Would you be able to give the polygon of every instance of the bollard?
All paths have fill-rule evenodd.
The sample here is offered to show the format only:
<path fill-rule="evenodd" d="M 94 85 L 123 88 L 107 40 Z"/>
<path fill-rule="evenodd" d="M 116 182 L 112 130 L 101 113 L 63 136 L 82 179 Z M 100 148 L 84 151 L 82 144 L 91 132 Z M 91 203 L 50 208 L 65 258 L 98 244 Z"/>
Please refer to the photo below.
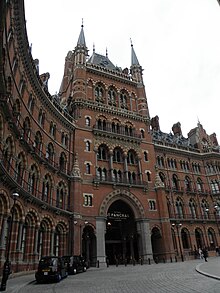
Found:
<path fill-rule="evenodd" d="M 118 259 L 116 259 L 116 267 L 118 267 Z"/>
<path fill-rule="evenodd" d="M 148 260 L 148 264 L 151 265 L 151 261 L 149 257 Z"/>
<path fill-rule="evenodd" d="M 177 257 L 175 255 L 175 260 L 177 263 Z"/>
<path fill-rule="evenodd" d="M 124 264 L 126 267 L 127 265 L 127 259 L 125 259 Z"/>
<path fill-rule="evenodd" d="M 135 259 L 132 260 L 133 266 L 135 266 Z"/>
<path fill-rule="evenodd" d="M 109 260 L 108 259 L 106 260 L 107 268 L 109 267 Z"/>
<path fill-rule="evenodd" d="M 97 262 L 97 268 L 99 268 L 99 259 Z"/>
<path fill-rule="evenodd" d="M 172 257 L 170 257 L 170 261 L 172 264 Z"/>
<path fill-rule="evenodd" d="M 143 265 L 143 259 L 141 257 L 140 264 Z"/>
<path fill-rule="evenodd" d="M 164 257 L 163 259 L 163 263 L 167 262 L 166 261 Z"/>

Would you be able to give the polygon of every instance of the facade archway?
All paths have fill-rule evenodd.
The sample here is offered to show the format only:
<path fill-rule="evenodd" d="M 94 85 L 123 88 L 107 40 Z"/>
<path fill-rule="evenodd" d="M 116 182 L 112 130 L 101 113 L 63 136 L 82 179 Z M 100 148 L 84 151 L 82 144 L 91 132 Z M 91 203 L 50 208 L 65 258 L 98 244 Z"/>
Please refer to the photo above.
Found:
<path fill-rule="evenodd" d="M 95 234 L 94 229 L 92 226 L 88 225 L 83 229 L 82 238 L 82 255 L 85 259 L 88 266 L 88 267 L 97 265 L 96 264 L 96 238 Z"/>
<path fill-rule="evenodd" d="M 105 239 L 106 255 L 110 264 L 121 263 L 131 263 L 139 260 L 138 241 L 138 234 L 133 211 L 127 203 L 119 199 L 112 203 L 108 210 L 107 214 L 106 229 Z"/>
<path fill-rule="evenodd" d="M 201 229 L 197 228 L 195 230 L 195 235 L 197 247 L 197 249 L 199 248 L 203 248 L 205 246 L 204 243 L 203 233 L 202 233 Z"/>
<path fill-rule="evenodd" d="M 110 259 L 111 263 L 115 263 L 116 261 L 130 261 L 128 262 L 138 261 L 140 257 L 145 263 L 150 258 L 152 258 L 152 250 L 149 224 L 149 220 L 145 218 L 145 214 L 143 206 L 137 197 L 129 191 L 117 189 L 108 194 L 103 201 L 100 207 L 99 215 L 96 219 L 97 252 L 97 260 L 100 265 L 106 264 L 106 254 Z"/>

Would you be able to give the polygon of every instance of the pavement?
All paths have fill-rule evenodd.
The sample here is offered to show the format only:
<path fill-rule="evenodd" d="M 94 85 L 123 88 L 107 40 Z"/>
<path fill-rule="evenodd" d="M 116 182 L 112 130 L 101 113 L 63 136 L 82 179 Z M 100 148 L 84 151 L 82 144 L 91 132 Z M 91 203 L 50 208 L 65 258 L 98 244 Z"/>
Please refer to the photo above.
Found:
<path fill-rule="evenodd" d="M 220 257 L 218 256 L 219 257 L 214 257 L 208 258 L 208 260 L 206 263 L 204 260 L 200 260 L 203 261 L 203 262 L 197 265 L 195 269 L 196 269 L 197 272 L 208 277 L 213 278 L 219 280 L 220 280 Z"/>
<path fill-rule="evenodd" d="M 192 274 L 192 278 L 191 282 L 197 281 L 196 272 L 205 276 L 201 282 L 201 288 L 198 290 L 194 290 L 193 292 L 220 292 L 220 283 L 217 282 L 220 280 L 220 257 L 209 257 L 208 262 L 198 259 L 175 263 L 167 263 L 168 267 L 171 271 L 164 269 L 164 264 L 156 264 L 141 266 L 120 267 L 118 273 L 116 268 L 114 266 L 104 269 L 91 268 L 88 272 L 87 276 L 89 283 L 86 285 L 90 286 L 86 290 L 83 286 L 87 286 L 81 283 L 85 275 L 81 274 L 76 275 L 73 279 L 69 278 L 62 283 L 62 286 L 66 284 L 65 293 L 72 292 L 71 285 L 67 283 L 74 280 L 75 284 L 75 292 L 127 292 L 147 292 L 142 288 L 146 288 L 146 283 L 143 283 L 141 288 L 133 290 L 129 287 L 126 291 L 124 288 L 118 291 L 103 290 L 97 291 L 98 289 L 93 290 L 91 286 L 95 276 L 104 274 L 102 278 L 106 280 L 106 272 L 109 272 L 112 276 L 109 282 L 113 284 L 118 274 L 122 280 L 129 273 L 129 277 L 131 281 L 134 277 L 133 283 L 140 274 L 142 270 L 145 274 L 145 279 L 148 284 L 148 292 L 192 292 L 193 283 L 187 285 L 191 288 L 186 291 L 177 291 L 181 279 L 180 276 L 184 275 L 186 280 L 182 280 L 183 284 L 190 281 L 189 280 L 187 273 Z M 29 273 L 20 273 L 12 274 L 8 280 L 6 293 L 29 293 L 30 291 L 35 292 L 53 292 L 48 289 L 44 291 L 41 287 L 35 285 L 35 280 L 34 271 L 30 271 Z M 156 287 L 160 281 L 164 291 L 154 289 L 150 290 L 150 284 L 152 284 Z M 211 290 L 204 287 L 209 284 L 215 284 L 215 289 Z M 160 273 L 159 279 L 153 279 L 156 271 Z M 174 282 L 177 280 L 178 285 L 172 289 L 169 284 L 175 286 Z M 165 285 L 170 286 L 166 291 Z M 206 277 L 208 277 L 210 281 L 205 281 Z M 63 292 L 61 286 L 62 290 L 57 292 Z M 167 284 L 163 283 L 167 281 Z M 77 284 L 79 288 L 76 288 Z M 146 278 L 147 274 L 148 278 Z M 216 282 L 218 283 L 211 283 Z"/>

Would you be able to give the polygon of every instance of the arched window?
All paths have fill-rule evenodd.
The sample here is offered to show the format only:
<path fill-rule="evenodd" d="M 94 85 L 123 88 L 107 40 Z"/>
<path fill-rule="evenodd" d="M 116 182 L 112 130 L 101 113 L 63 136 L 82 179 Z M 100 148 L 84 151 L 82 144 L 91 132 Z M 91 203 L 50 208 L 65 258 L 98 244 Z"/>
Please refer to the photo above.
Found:
<path fill-rule="evenodd" d="M 166 179 L 165 175 L 161 172 L 160 171 L 159 176 L 161 180 L 164 184 L 165 187 L 166 185 Z"/>
<path fill-rule="evenodd" d="M 177 176 L 174 174 L 172 177 L 172 186 L 174 190 L 179 190 L 179 182 L 177 181 L 179 181 Z"/>
<path fill-rule="evenodd" d="M 203 183 L 201 179 L 199 177 L 197 180 L 197 186 L 198 192 L 203 192 Z"/>
<path fill-rule="evenodd" d="M 109 88 L 108 93 L 108 104 L 111 106 L 116 106 L 116 93 L 114 89 L 113 88 Z"/>
<path fill-rule="evenodd" d="M 86 174 L 91 174 L 91 168 L 90 163 L 86 163 Z"/>
<path fill-rule="evenodd" d="M 149 171 L 146 173 L 147 177 L 147 181 L 150 182 L 151 180 L 151 175 Z"/>
<path fill-rule="evenodd" d="M 40 132 L 38 131 L 35 136 L 34 142 L 33 144 L 34 149 L 35 147 L 35 152 L 41 155 L 42 147 L 42 137 Z"/>
<path fill-rule="evenodd" d="M 34 107 L 35 103 L 35 100 L 32 94 L 30 94 L 28 102 L 28 108 L 31 114 L 33 114 Z"/>
<path fill-rule="evenodd" d="M 27 142 L 29 142 L 30 136 L 30 121 L 29 117 L 26 117 L 23 123 L 23 139 Z"/>
<path fill-rule="evenodd" d="M 144 138 L 145 136 L 145 132 L 142 128 L 141 130 L 141 138 Z"/>
<path fill-rule="evenodd" d="M 32 165 L 30 169 L 28 181 L 28 189 L 29 193 L 30 193 L 35 196 L 37 191 L 37 187 L 38 177 L 37 169 L 35 165 Z"/>
<path fill-rule="evenodd" d="M 189 231 L 187 229 L 183 228 L 181 231 L 181 238 L 184 250 L 185 249 L 189 249 L 190 247 L 190 240 Z"/>
<path fill-rule="evenodd" d="M 86 144 L 86 151 L 90 151 L 90 142 L 87 140 L 85 144 Z"/>
<path fill-rule="evenodd" d="M 185 187 L 186 191 L 191 191 L 192 190 L 191 185 L 191 181 L 189 177 L 187 176 L 186 175 L 185 179 L 184 183 L 185 181 Z"/>
<path fill-rule="evenodd" d="M 136 157 L 134 152 L 130 150 L 129 150 L 127 154 L 127 163 L 130 164 L 136 164 Z"/>
<path fill-rule="evenodd" d="M 102 145 L 98 147 L 97 159 L 100 160 L 108 160 L 108 151 L 106 146 L 104 145 Z"/>
<path fill-rule="evenodd" d="M 144 155 L 144 161 L 148 161 L 148 154 L 145 150 Z"/>
<path fill-rule="evenodd" d="M 123 90 L 120 94 L 120 107 L 123 109 L 128 109 L 127 100 L 127 96 L 125 92 Z"/>
<path fill-rule="evenodd" d="M 212 194 L 216 194 L 219 193 L 219 185 L 217 180 L 211 180 L 211 184 L 210 182 Z"/>
<path fill-rule="evenodd" d="M 57 185 L 56 201 L 56 207 L 64 209 L 66 208 L 66 191 L 65 186 L 63 182 L 59 182 L 58 187 Z"/>
<path fill-rule="evenodd" d="M 190 213 L 192 218 L 196 218 L 197 216 L 196 209 L 196 205 L 193 199 L 190 199 L 189 203 L 189 207 Z"/>
<path fill-rule="evenodd" d="M 183 204 L 180 198 L 179 197 L 176 201 L 176 214 L 177 218 L 183 218 L 184 213 L 183 212 Z"/>
<path fill-rule="evenodd" d="M 17 162 L 16 163 L 15 178 L 18 184 L 21 185 L 23 184 L 23 179 L 25 167 L 25 161 L 24 156 L 21 152 L 18 156 Z"/>
<path fill-rule="evenodd" d="M 203 199 L 201 203 L 201 207 L 202 213 L 204 219 L 208 219 L 209 217 L 209 206 L 207 202 L 205 202 L 207 201 Z"/>
<path fill-rule="evenodd" d="M 95 89 L 95 100 L 100 103 L 104 103 L 104 90 L 103 88 L 100 84 L 96 86 Z"/>
<path fill-rule="evenodd" d="M 115 148 L 113 152 L 113 161 L 119 163 L 123 162 L 122 161 L 122 152 L 119 148 Z"/>
<path fill-rule="evenodd" d="M 64 152 L 62 152 L 60 156 L 59 163 L 60 169 L 62 172 L 66 172 L 67 162 L 66 156 Z"/>
<path fill-rule="evenodd" d="M 44 179 L 43 183 L 42 194 L 42 200 L 45 202 L 50 202 L 51 196 L 51 191 L 52 185 L 51 180 L 48 174 L 47 174 Z"/>
<path fill-rule="evenodd" d="M 9 136 L 6 140 L 3 153 L 4 164 L 5 168 L 9 171 L 10 168 L 12 163 L 13 153 L 13 144 L 11 136 L 10 138 Z"/>
<path fill-rule="evenodd" d="M 91 125 L 91 121 L 90 117 L 86 117 L 85 120 L 85 124 L 86 126 L 90 126 Z"/>
<path fill-rule="evenodd" d="M 46 158 L 50 164 L 53 164 L 54 160 L 54 148 L 52 143 L 49 143 L 47 147 L 46 154 Z"/>

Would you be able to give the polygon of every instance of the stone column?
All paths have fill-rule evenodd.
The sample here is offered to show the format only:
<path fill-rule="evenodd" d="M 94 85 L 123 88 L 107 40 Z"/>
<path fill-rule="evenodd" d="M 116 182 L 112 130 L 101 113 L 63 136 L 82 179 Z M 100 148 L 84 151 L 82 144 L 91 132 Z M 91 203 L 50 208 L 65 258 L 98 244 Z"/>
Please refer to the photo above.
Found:
<path fill-rule="evenodd" d="M 7 231 L 7 222 L 8 218 L 6 217 L 4 217 L 2 223 L 2 229 L 0 243 L 0 248 L 1 248 L 5 249 L 6 245 L 5 247 L 5 242 Z"/>
<path fill-rule="evenodd" d="M 152 247 L 151 240 L 151 236 L 149 224 L 149 220 L 145 219 L 143 219 L 137 221 L 137 230 L 140 236 L 140 249 L 139 254 L 142 258 L 144 262 L 145 263 L 146 263 L 148 259 L 153 259 Z"/>
<path fill-rule="evenodd" d="M 106 221 L 105 217 L 96 217 L 96 227 L 97 245 L 97 260 L 99 263 L 100 268 L 102 266 L 106 266 L 106 260 L 105 243 L 105 239 L 106 225 Z"/>
<path fill-rule="evenodd" d="M 141 166 L 141 158 L 138 158 L 138 172 L 140 179 L 141 184 L 143 182 L 143 178 Z"/>
<path fill-rule="evenodd" d="M 128 182 L 128 169 L 127 158 L 127 154 L 125 151 L 123 155 L 124 157 L 124 167 L 125 181 Z"/>
<path fill-rule="evenodd" d="M 112 149 L 109 153 L 109 160 L 110 174 L 111 179 L 113 182 L 113 152 Z"/>
<path fill-rule="evenodd" d="M 53 256 L 54 254 L 54 238 L 55 232 L 52 228 L 50 238 L 50 255 Z M 56 243 L 56 245 L 60 245 L 58 244 Z"/>

